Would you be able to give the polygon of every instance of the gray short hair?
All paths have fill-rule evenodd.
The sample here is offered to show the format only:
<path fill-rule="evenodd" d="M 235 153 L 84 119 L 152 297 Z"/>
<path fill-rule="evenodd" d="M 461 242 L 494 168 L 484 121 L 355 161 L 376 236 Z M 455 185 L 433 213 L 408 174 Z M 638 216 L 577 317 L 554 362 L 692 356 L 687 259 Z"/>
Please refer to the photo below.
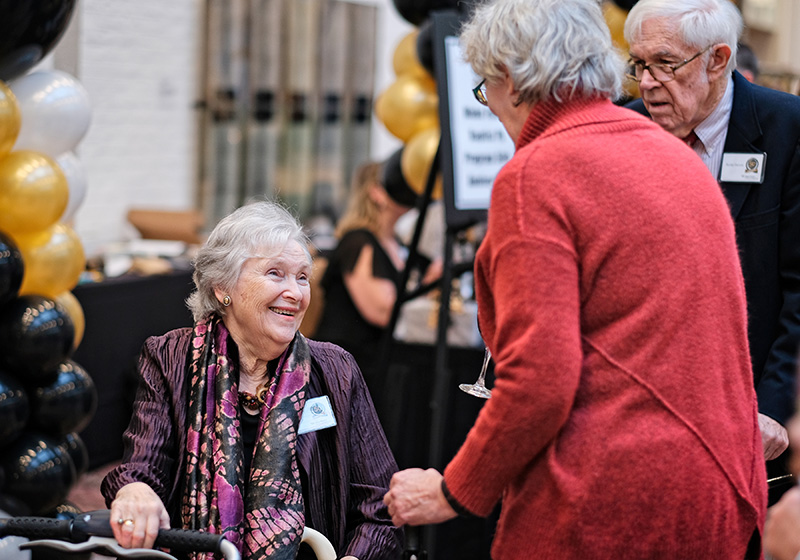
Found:
<path fill-rule="evenodd" d="M 729 0 L 639 0 L 629 12 L 624 27 L 624 36 L 628 43 L 635 43 L 640 36 L 643 23 L 648 20 L 664 18 L 675 22 L 679 37 L 687 45 L 701 50 L 714 44 L 723 43 L 731 47 L 731 56 L 725 71 L 730 73 L 736 68 L 738 43 L 743 30 L 743 22 L 741 14 L 735 4 Z"/>
<path fill-rule="evenodd" d="M 198 321 L 213 313 L 224 316 L 225 309 L 215 296 L 215 287 L 230 292 L 237 282 L 243 265 L 249 257 L 278 255 L 290 241 L 296 241 L 301 245 L 311 264 L 311 258 L 308 248 L 308 238 L 295 217 L 283 207 L 274 202 L 260 201 L 242 206 L 221 220 L 213 230 L 195 257 L 193 278 L 196 289 L 187 300 L 187 305 L 193 314 L 194 320 Z"/>
<path fill-rule="evenodd" d="M 624 70 L 623 59 L 614 47 L 598 0 L 494 0 L 479 5 L 461 31 L 460 36 L 465 58 L 477 75 L 489 80 L 501 78 L 505 68 L 519 93 L 518 101 L 531 104 L 552 99 L 601 97 L 615 99 L 621 95 Z"/>

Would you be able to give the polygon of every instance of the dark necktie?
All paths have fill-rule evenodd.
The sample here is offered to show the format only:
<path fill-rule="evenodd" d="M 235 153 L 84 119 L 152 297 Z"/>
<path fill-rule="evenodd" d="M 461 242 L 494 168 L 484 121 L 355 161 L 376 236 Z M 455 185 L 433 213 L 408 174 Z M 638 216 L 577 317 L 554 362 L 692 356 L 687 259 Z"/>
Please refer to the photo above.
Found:
<path fill-rule="evenodd" d="M 682 139 L 688 146 L 694 148 L 695 144 L 699 143 L 699 138 L 694 131 L 693 129 L 687 136 Z"/>

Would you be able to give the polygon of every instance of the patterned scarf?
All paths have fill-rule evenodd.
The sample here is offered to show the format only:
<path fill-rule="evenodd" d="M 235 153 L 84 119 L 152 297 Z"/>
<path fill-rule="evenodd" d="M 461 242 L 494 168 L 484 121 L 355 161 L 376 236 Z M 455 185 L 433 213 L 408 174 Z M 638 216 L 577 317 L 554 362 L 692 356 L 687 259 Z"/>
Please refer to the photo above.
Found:
<path fill-rule="evenodd" d="M 270 381 L 266 403 L 261 407 L 258 434 L 249 475 L 243 472 L 243 449 L 241 441 L 237 367 L 231 365 L 228 352 L 229 333 L 219 317 L 213 316 L 194 325 L 187 373 L 190 379 L 189 400 L 189 427 L 187 437 L 185 485 L 181 513 L 184 527 L 223 535 L 238 547 L 244 558 L 295 559 L 305 523 L 301 483 L 296 451 L 297 429 L 306 397 L 310 368 L 310 352 L 305 338 L 299 332 L 281 357 L 275 374 Z M 211 554 L 194 553 L 193 558 L 214 558 Z"/>

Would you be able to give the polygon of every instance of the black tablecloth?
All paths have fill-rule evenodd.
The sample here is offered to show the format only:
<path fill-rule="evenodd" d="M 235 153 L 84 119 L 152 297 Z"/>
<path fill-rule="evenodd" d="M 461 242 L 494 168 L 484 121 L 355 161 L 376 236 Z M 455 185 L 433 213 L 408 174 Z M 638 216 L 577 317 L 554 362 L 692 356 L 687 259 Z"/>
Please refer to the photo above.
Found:
<path fill-rule="evenodd" d="M 132 402 L 136 388 L 135 371 L 137 359 L 143 343 L 148 336 L 157 335 L 178 327 L 191 326 L 192 318 L 184 302 L 193 289 L 190 270 L 163 275 L 142 277 L 127 276 L 96 283 L 79 285 L 72 291 L 83 308 L 86 328 L 83 338 L 72 359 L 85 368 L 94 381 L 98 394 L 97 411 L 88 426 L 79 434 L 88 449 L 90 470 L 120 459 L 122 455 L 121 436 L 130 418 Z"/>

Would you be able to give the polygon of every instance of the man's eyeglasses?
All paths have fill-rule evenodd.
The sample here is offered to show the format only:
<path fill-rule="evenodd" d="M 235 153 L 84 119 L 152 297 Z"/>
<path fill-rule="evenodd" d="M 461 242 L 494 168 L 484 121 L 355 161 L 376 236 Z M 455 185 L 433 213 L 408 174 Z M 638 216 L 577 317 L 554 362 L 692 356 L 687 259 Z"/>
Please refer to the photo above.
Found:
<path fill-rule="evenodd" d="M 478 102 L 485 106 L 488 106 L 488 102 L 486 96 L 485 83 L 486 79 L 484 79 L 472 90 L 475 97 Z"/>
<path fill-rule="evenodd" d="M 629 59 L 626 73 L 626 77 L 639 83 L 642 79 L 645 71 L 648 70 L 653 78 L 662 83 L 672 81 L 675 77 L 675 72 L 679 69 L 688 64 L 710 49 L 710 46 L 694 54 L 692 57 L 675 64 L 655 63 L 647 65 L 642 61 L 636 61 Z"/>

